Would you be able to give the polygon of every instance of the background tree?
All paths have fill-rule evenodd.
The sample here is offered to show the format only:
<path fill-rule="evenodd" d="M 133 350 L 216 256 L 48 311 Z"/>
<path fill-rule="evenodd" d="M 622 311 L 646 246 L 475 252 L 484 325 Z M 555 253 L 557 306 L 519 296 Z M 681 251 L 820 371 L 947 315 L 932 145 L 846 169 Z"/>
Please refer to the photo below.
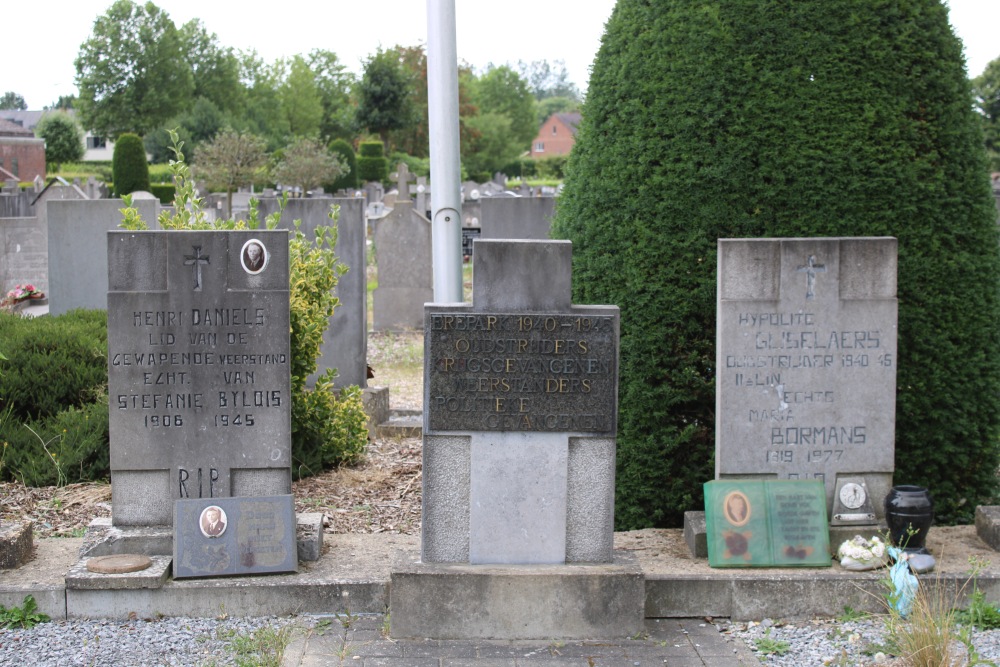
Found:
<path fill-rule="evenodd" d="M 199 19 L 194 19 L 180 27 L 178 32 L 182 53 L 187 64 L 191 71 L 193 87 L 192 93 L 193 99 L 207 99 L 219 110 L 227 114 L 236 113 L 244 104 L 244 90 L 240 80 L 240 66 L 239 61 L 232 48 L 222 47 L 215 33 L 210 34 Z"/>
<path fill-rule="evenodd" d="M 716 241 L 720 238 L 842 236 L 894 236 L 898 238 L 898 354 L 895 480 L 932 488 L 939 522 L 969 520 L 977 504 L 990 504 L 996 493 L 1000 412 L 1000 251 L 984 153 L 959 40 L 951 33 L 946 8 L 937 0 L 798 1 L 793 6 L 774 0 L 716 0 L 706 5 L 679 0 L 619 0 L 610 18 L 592 72 L 582 121 L 554 225 L 554 236 L 574 241 L 574 302 L 618 304 L 622 310 L 616 518 L 619 529 L 680 524 L 683 511 L 703 508 L 701 484 L 713 477 L 715 386 Z"/>
<path fill-rule="evenodd" d="M 79 92 L 78 108 L 82 124 L 97 134 L 114 140 L 125 131 L 142 135 L 158 127 L 190 104 L 193 87 L 192 72 L 185 59 L 177 30 L 168 15 L 151 2 L 139 5 L 129 0 L 117 0 L 106 13 L 95 20 L 92 34 L 82 46 L 75 62 Z"/>
<path fill-rule="evenodd" d="M 991 170 L 1000 171 L 1000 57 L 990 62 L 982 74 L 973 80 L 973 91 L 976 102 L 977 108 L 981 116 L 986 148 L 989 156 Z"/>
<path fill-rule="evenodd" d="M 292 137 L 318 137 L 324 109 L 314 75 L 305 59 L 300 55 L 295 55 L 290 62 L 288 74 L 279 89 L 279 97 Z"/>
<path fill-rule="evenodd" d="M 357 125 L 379 135 L 384 145 L 389 148 L 389 132 L 410 126 L 414 121 L 414 114 L 410 93 L 411 75 L 402 64 L 398 53 L 395 49 L 384 51 L 380 48 L 366 60 L 362 79 L 357 88 L 358 107 L 356 113 L 356 121 Z"/>
<path fill-rule="evenodd" d="M 246 91 L 247 98 L 255 100 L 252 105 L 246 105 L 236 129 L 242 129 L 264 138 L 267 142 L 269 151 L 273 152 L 286 145 L 290 134 L 289 120 L 284 113 L 278 89 L 285 76 L 285 62 L 281 60 L 269 65 L 262 60 L 254 50 L 240 53 L 240 76 Z"/>
<path fill-rule="evenodd" d="M 46 108 L 48 110 L 59 110 L 66 111 L 74 109 L 76 99 L 76 95 L 60 95 L 56 101 Z"/>
<path fill-rule="evenodd" d="M 25 99 L 19 94 L 12 91 L 6 91 L 0 98 L 0 109 L 19 110 L 27 110 L 27 105 Z"/>
<path fill-rule="evenodd" d="M 115 144 L 112 162 L 112 174 L 115 196 L 119 197 L 137 191 L 150 191 L 150 182 L 148 166 L 142 140 L 139 136 L 132 133 L 120 134 Z"/>
<path fill-rule="evenodd" d="M 316 140 L 309 138 L 299 138 L 285 150 L 283 157 L 274 169 L 274 177 L 277 183 L 302 187 L 303 193 L 316 188 L 325 183 L 333 183 L 341 174 L 345 173 L 346 167 L 339 158 Z"/>
<path fill-rule="evenodd" d="M 563 60 L 557 60 L 550 64 L 547 60 L 527 62 L 519 61 L 517 67 L 520 76 L 527 84 L 530 91 L 537 101 L 556 97 L 563 98 L 579 103 L 582 98 L 578 87 L 571 81 L 569 73 Z"/>
<path fill-rule="evenodd" d="M 43 115 L 35 129 L 36 135 L 45 140 L 45 148 L 46 162 L 50 171 L 59 171 L 61 164 L 65 162 L 75 162 L 81 160 L 84 154 L 83 133 L 75 119 L 65 112 L 51 112 Z"/>
<path fill-rule="evenodd" d="M 533 97 L 527 83 L 518 73 L 507 65 L 496 67 L 490 66 L 486 72 L 478 78 L 473 87 L 473 100 L 481 114 L 493 113 L 503 115 L 510 120 L 510 140 L 514 142 L 520 151 L 527 150 L 538 131 Z"/>
<path fill-rule="evenodd" d="M 205 180 L 210 186 L 223 189 L 227 195 L 227 212 L 232 213 L 232 194 L 237 188 L 252 183 L 262 175 L 268 159 L 265 142 L 260 138 L 247 133 L 240 133 L 228 129 L 218 133 L 211 142 L 203 144 L 195 154 L 195 175 Z"/>
<path fill-rule="evenodd" d="M 308 60 L 309 66 L 314 75 L 323 110 L 319 130 L 321 140 L 329 142 L 335 139 L 353 139 L 354 110 L 350 98 L 351 89 L 354 84 L 354 77 L 339 60 L 334 52 L 315 48 L 309 55 Z"/>

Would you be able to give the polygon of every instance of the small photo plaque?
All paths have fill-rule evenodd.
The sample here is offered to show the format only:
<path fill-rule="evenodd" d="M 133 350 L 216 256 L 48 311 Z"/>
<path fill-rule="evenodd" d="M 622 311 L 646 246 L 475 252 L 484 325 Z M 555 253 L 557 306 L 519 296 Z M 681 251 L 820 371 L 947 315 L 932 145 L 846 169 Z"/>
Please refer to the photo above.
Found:
<path fill-rule="evenodd" d="M 174 511 L 174 537 L 173 578 L 209 577 L 292 572 L 297 572 L 297 555 L 294 504 L 292 495 L 176 500 Z"/>
<path fill-rule="evenodd" d="M 732 479 L 708 482 L 704 485 L 709 561 L 710 567 L 826 567 L 831 565 L 825 489 L 821 481 Z"/>

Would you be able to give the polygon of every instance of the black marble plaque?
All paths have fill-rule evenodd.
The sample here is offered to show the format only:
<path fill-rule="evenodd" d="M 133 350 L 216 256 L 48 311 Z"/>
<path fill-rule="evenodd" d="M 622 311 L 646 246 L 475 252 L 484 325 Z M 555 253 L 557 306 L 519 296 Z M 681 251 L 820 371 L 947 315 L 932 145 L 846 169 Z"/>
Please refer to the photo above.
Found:
<path fill-rule="evenodd" d="M 425 353 L 428 359 L 427 401 L 429 428 L 433 431 L 493 431 L 570 432 L 612 434 L 616 431 L 617 316 L 574 314 L 429 312 L 425 324 Z"/>
<path fill-rule="evenodd" d="M 173 578 L 182 578 L 293 572 L 297 571 L 297 555 L 294 504 L 292 495 L 277 496 L 241 497 L 176 501 L 174 512 L 174 535 Z"/>

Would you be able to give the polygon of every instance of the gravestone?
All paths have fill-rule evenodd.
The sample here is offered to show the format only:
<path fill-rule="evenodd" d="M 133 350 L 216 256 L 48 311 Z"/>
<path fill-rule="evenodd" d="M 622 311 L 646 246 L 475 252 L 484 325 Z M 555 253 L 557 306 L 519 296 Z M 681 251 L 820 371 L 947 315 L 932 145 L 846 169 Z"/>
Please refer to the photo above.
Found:
<path fill-rule="evenodd" d="M 431 224 L 414 210 L 412 201 L 399 201 L 391 213 L 376 224 L 374 238 L 378 271 L 378 286 L 373 293 L 373 328 L 377 331 L 402 331 L 419 329 L 423 323 L 424 304 L 433 300 L 432 243 Z"/>
<path fill-rule="evenodd" d="M 480 204 L 482 211 L 481 215 L 482 239 L 531 239 L 544 240 L 550 238 L 551 220 L 554 214 L 556 198 L 552 197 L 508 197 L 498 196 L 483 199 Z"/>
<path fill-rule="evenodd" d="M 609 562 L 612 556 L 619 310 L 614 306 L 572 306 L 570 294 L 571 243 L 560 241 L 477 241 L 472 305 L 428 304 L 425 308 L 424 480 L 422 546 L 423 562 L 526 563 Z"/>
<path fill-rule="evenodd" d="M 426 218 L 430 219 L 431 211 L 430 188 L 428 185 L 426 177 L 421 177 L 416 178 L 416 197 L 415 210 Z"/>
<path fill-rule="evenodd" d="M 281 495 L 290 493 L 290 397 L 288 243 L 287 231 L 167 231 L 111 232 L 107 234 L 109 390 L 113 521 L 118 526 L 170 525 L 175 499 Z"/>
<path fill-rule="evenodd" d="M 125 206 L 121 199 L 100 199 L 96 200 L 63 200 L 47 202 L 48 293 L 50 314 L 57 315 L 76 308 L 107 309 L 108 263 L 106 232 L 119 229 L 122 218 L 120 211 Z M 159 200 L 147 199 L 132 202 L 151 229 L 158 229 Z"/>
<path fill-rule="evenodd" d="M 897 245 L 895 238 L 818 238 L 814 239 L 723 239 L 718 242 L 718 278 L 716 478 L 750 477 L 823 481 L 828 505 L 837 523 L 868 525 L 883 517 L 882 501 L 893 484 L 897 321 L 896 283 Z"/>
<path fill-rule="evenodd" d="M 341 301 L 330 320 L 330 325 L 323 337 L 317 374 L 322 373 L 328 368 L 337 368 L 338 374 L 334 384 L 339 389 L 353 384 L 365 389 L 367 385 L 367 332 L 366 231 L 363 202 L 360 198 L 323 198 L 292 199 L 288 201 L 278 228 L 292 230 L 296 219 L 301 221 L 300 229 L 312 242 L 317 227 L 332 225 L 329 215 L 332 205 L 339 205 L 339 218 L 337 222 L 337 239 L 334 250 L 338 260 L 349 268 L 340 278 L 334 292 Z M 262 218 L 278 210 L 278 200 L 274 198 L 261 198 L 259 208 Z M 309 378 L 310 384 L 315 382 L 316 374 Z"/>
<path fill-rule="evenodd" d="M 392 173 L 390 177 L 396 182 L 397 202 L 405 202 L 410 200 L 410 183 L 414 181 L 415 177 L 413 173 L 409 171 L 408 166 L 402 162 L 397 165 L 397 171 Z"/>
<path fill-rule="evenodd" d="M 632 636 L 642 628 L 645 593 L 642 572 L 634 555 L 612 551 L 613 525 L 619 312 L 616 306 L 574 306 L 571 302 L 571 243 L 564 241 L 477 241 L 473 304 L 428 304 L 425 309 L 425 375 L 421 560 L 396 559 L 389 588 L 393 636 L 441 639 L 542 639 L 553 636 L 591 638 Z"/>

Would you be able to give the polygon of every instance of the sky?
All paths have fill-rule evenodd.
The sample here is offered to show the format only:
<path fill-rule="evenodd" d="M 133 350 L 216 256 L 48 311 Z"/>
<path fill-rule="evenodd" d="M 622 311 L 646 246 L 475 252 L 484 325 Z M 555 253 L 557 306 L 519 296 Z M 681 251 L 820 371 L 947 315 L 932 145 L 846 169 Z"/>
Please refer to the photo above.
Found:
<path fill-rule="evenodd" d="M 227 0 L 152 0 L 168 14 L 177 26 L 199 17 L 209 33 L 217 34 L 221 46 L 244 50 L 255 49 L 267 63 L 320 48 L 333 51 L 348 69 L 360 74 L 363 61 L 379 47 L 426 45 L 427 8 L 425 0 L 329 0 L 319 3 L 314 0 L 285 0 L 264 6 L 272 8 L 266 15 L 246 10 L 250 3 Z M 590 69 L 615 0 L 505 0 L 499 3 L 480 0 L 455 0 L 458 58 L 480 71 L 489 64 L 564 60 L 572 81 L 585 91 Z M 90 36 L 95 18 L 105 13 L 114 0 L 55 0 L 49 3 L 9 2 L 3 11 L 5 26 L 42 26 L 41 32 L 25 28 L 4 31 L 4 53 L 20 55 L 10 59 L 0 73 L 0 94 L 10 90 L 23 96 L 31 110 L 53 104 L 61 95 L 76 95 L 74 61 L 83 42 Z M 1000 57 L 1000 0 L 948 0 L 952 26 L 964 42 L 969 76 L 979 76 L 989 61 Z"/>

